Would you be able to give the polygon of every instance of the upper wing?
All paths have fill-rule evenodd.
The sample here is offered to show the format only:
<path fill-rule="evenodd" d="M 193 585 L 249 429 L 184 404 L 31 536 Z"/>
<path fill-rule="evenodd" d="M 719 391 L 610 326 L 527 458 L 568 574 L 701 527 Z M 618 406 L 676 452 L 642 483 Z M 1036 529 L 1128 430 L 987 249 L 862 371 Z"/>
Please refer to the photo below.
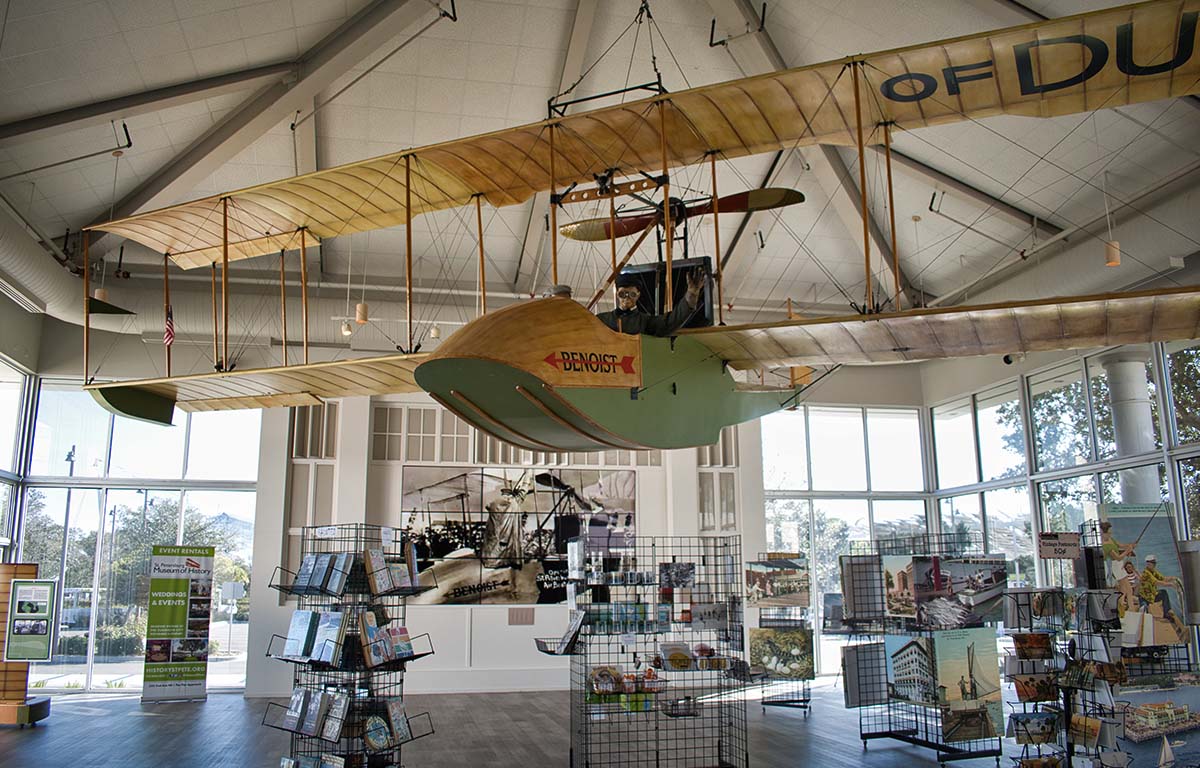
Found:
<path fill-rule="evenodd" d="M 163 424 L 171 424 L 173 411 L 176 406 L 184 411 L 214 411 L 319 404 L 325 399 L 352 396 L 415 392 L 423 391 L 415 383 L 412 370 L 428 356 L 417 355 L 396 355 L 230 372 L 218 372 L 177 377 L 90 385 L 85 387 L 102 406 L 118 415 Z"/>
<path fill-rule="evenodd" d="M 889 363 L 972 356 L 1090 348 L 1135 343 L 1200 338 L 1200 285 L 1185 288 L 1014 302 L 1003 304 L 912 310 L 896 313 L 820 319 L 802 319 L 773 323 L 703 328 L 681 331 L 704 344 L 735 369 L 755 369 L 805 365 Z"/>
<path fill-rule="evenodd" d="M 122 219 L 94 227 L 138 241 L 189 269 L 221 260 L 227 229 L 230 260 L 298 248 L 297 230 L 322 238 L 403 224 L 411 190 L 412 215 L 466 205 L 480 193 L 495 207 L 520 203 L 551 187 L 549 126 L 554 125 L 555 187 L 590 182 L 596 169 L 616 169 L 618 176 L 663 167 L 660 125 L 665 125 L 668 166 L 696 164 L 713 152 L 731 158 L 817 143 L 850 144 L 854 141 L 855 92 L 848 64 L 859 64 L 861 100 L 869 141 L 882 141 L 874 127 L 889 121 L 904 130 L 997 114 L 1053 116 L 1200 93 L 1200 62 L 1194 43 L 1200 0 L 1158 0 L 730 81 L 396 153 Z"/>

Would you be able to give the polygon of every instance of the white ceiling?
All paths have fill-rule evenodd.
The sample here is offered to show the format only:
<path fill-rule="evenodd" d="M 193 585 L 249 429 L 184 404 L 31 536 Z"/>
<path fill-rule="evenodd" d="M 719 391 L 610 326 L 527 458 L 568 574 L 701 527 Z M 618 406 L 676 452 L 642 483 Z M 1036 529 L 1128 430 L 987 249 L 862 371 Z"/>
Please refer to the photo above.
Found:
<path fill-rule="evenodd" d="M 0 45 L 0 123 L 222 73 L 295 59 L 368 4 L 366 0 L 175 0 L 8 0 L 8 19 Z M 459 22 L 441 21 L 400 53 L 374 66 L 408 35 L 368 52 L 317 99 L 324 102 L 372 67 L 365 77 L 325 105 L 314 118 L 318 168 L 545 118 L 547 100 L 557 93 L 575 16 L 576 0 L 458 0 Z M 1001 117 L 895 134 L 895 149 L 1063 229 L 1084 225 L 1104 215 L 1105 188 L 1114 209 L 1200 158 L 1200 110 L 1181 99 L 1051 120 Z M 726 274 L 726 296 L 741 320 L 778 315 L 787 299 L 836 307 L 863 295 L 861 232 L 834 213 L 841 189 L 825 189 L 800 158 L 788 157 L 777 183 L 804 191 L 806 203 L 759 219 Z M 128 119 L 135 146 L 118 162 L 107 155 L 4 182 L 0 191 L 41 227 L 55 236 L 104 217 L 112 204 L 146 181 L 253 96 L 248 89 Z M 1025 22 L 1030 18 L 1005 0 L 917 3 L 906 0 L 775 0 L 768 3 L 766 33 L 789 67 Z M 902 268 L 914 286 L 933 295 L 947 293 L 994 270 L 1033 245 L 1031 227 L 905 168 L 895 171 L 896 237 Z M 728 47 L 709 47 L 710 4 L 691 0 L 651 0 L 654 22 L 632 28 L 589 73 L 572 96 L 592 95 L 655 79 L 650 50 L 669 91 L 744 75 Z M 549 248 L 522 250 L 527 231 L 537 238 L 545 211 L 530 203 L 501 210 L 483 209 L 489 290 L 528 292 L 549 282 Z M 474 288 L 477 243 L 472 209 L 427 215 L 414 224 L 415 282 L 430 288 Z M 291 176 L 300 168 L 290 120 L 284 120 L 209 174 L 180 201 Z M 404 230 L 392 229 L 326 241 L 320 263 L 324 279 L 374 283 L 394 284 L 403 279 Z M 105 123 L 0 148 L 0 177 L 114 145 L 113 127 Z M 1162 213 L 1120 210 L 1162 229 L 1155 246 L 1125 257 L 1157 272 L 1169 258 L 1200 250 L 1200 224 L 1184 212 Z M 560 277 L 585 295 L 602 278 L 610 257 L 607 244 L 582 245 L 560 239 Z M 605 0 L 599 3 L 583 59 L 588 68 L 633 22 L 640 0 Z M 718 188 L 727 194 L 761 184 L 772 158 L 762 156 L 719 163 Z M 872 151 L 867 158 L 869 206 L 886 239 L 889 220 L 881 159 Z M 1025 0 L 1030 10 L 1058 15 L 1115 4 L 1103 0 Z M 704 167 L 683 169 L 673 175 L 673 189 L 706 195 L 711 181 Z M 713 255 L 712 222 L 692 221 L 692 255 Z M 560 222 L 608 214 L 581 204 L 560 212 Z M 721 216 L 722 247 L 730 244 L 741 217 Z M 857 156 L 841 149 L 855 191 L 858 179 Z M 1046 293 L 1071 293 L 1070 282 L 1038 287 Z M 634 262 L 655 258 L 651 239 Z M 935 192 L 947 217 L 929 211 Z M 891 286 L 891 276 L 877 271 L 881 285 Z M 811 162 L 819 149 L 797 153 Z M 1114 271 L 1112 285 L 1130 282 Z"/>

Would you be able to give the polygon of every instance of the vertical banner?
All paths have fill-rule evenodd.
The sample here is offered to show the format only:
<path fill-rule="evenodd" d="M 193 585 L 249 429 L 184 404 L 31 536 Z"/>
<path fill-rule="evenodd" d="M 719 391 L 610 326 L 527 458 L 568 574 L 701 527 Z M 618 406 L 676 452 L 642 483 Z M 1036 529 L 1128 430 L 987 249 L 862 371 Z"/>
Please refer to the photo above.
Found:
<path fill-rule="evenodd" d="M 8 608 L 4 658 L 4 662 L 50 662 L 55 632 L 56 591 L 58 584 L 55 580 L 13 579 L 11 583 L 10 604 Z"/>
<path fill-rule="evenodd" d="M 153 701 L 206 698 L 206 683 L 212 598 L 214 548 L 156 545 L 152 552 L 142 701 Z"/>

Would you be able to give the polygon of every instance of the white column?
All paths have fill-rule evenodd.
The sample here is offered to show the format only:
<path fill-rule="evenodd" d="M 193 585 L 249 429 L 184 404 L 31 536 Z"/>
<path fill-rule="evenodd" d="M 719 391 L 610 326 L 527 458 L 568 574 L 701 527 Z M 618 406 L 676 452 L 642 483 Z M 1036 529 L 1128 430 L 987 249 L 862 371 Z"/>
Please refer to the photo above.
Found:
<path fill-rule="evenodd" d="M 1117 453 L 1118 457 L 1147 453 L 1156 450 L 1152 404 L 1146 374 L 1146 366 L 1151 351 L 1145 346 L 1130 346 L 1100 357 L 1100 362 L 1106 372 Z M 1158 503 L 1161 499 L 1159 477 L 1155 466 L 1121 471 L 1119 475 L 1123 501 L 1127 503 Z"/>
<path fill-rule="evenodd" d="M 367 521 L 368 454 L 371 431 L 371 398 L 366 396 L 341 398 L 339 410 L 339 424 L 336 445 L 336 469 L 334 499 L 333 521 L 338 524 L 359 523 Z"/>
<path fill-rule="evenodd" d="M 696 449 L 687 448 L 667 451 L 663 451 L 663 465 L 666 472 L 666 494 L 667 498 L 666 515 L 667 520 L 666 535 L 673 536 L 694 536 L 699 534 L 699 510 L 698 465 Z"/>
<path fill-rule="evenodd" d="M 248 631 L 247 675 L 245 694 L 246 698 L 287 696 L 292 687 L 292 670 L 288 664 L 266 658 L 264 654 L 273 634 L 287 634 L 292 608 L 280 600 L 280 594 L 269 586 L 273 570 L 280 562 L 286 539 L 287 512 L 289 408 L 273 408 L 262 411 L 253 550 L 254 575 L 249 590 L 250 619 Z"/>
<path fill-rule="evenodd" d="M 756 420 L 738 425 L 738 500 L 738 531 L 742 537 L 742 551 L 744 560 L 754 559 L 758 552 L 765 552 L 767 548 L 765 525 L 765 503 L 763 483 L 761 421 Z"/>

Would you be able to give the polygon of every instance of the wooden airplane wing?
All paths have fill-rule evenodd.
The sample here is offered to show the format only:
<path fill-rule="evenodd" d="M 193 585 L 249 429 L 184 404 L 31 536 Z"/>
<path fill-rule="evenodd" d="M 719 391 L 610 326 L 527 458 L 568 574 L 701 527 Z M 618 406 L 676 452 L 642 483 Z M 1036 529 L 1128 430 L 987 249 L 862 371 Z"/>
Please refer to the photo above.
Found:
<path fill-rule="evenodd" d="M 883 141 L 875 127 L 889 121 L 900 131 L 999 114 L 1048 117 L 1200 93 L 1200 59 L 1194 46 L 1200 0 L 1155 0 L 1148 2 L 734 80 L 382 156 L 94 226 L 170 255 L 184 269 L 220 261 L 226 246 L 231 261 L 299 247 L 299 229 L 318 239 L 404 224 L 407 216 L 465 205 L 478 193 L 494 206 L 518 204 L 551 187 L 551 156 L 553 152 L 556 188 L 590 182 L 596 169 L 616 169 L 619 175 L 699 163 L 713 152 L 731 158 L 819 143 L 850 145 L 855 142 L 855 72 L 868 142 Z"/>
<path fill-rule="evenodd" d="M 272 368 L 210 373 L 167 378 L 89 385 L 85 387 L 100 404 L 115 414 L 150 422 L 170 425 L 175 406 L 186 412 L 282 407 L 319 404 L 328 398 L 413 392 L 421 391 L 414 381 L 413 369 L 428 356 L 417 355 L 394 355 Z"/>
<path fill-rule="evenodd" d="M 686 330 L 681 332 L 702 343 L 737 370 L 842 364 L 894 363 L 946 358 L 1090 348 L 1139 343 L 1200 338 L 1200 285 L 1185 288 L 1016 302 L 1001 304 L 911 310 L 899 313 L 816 319 Z"/>

